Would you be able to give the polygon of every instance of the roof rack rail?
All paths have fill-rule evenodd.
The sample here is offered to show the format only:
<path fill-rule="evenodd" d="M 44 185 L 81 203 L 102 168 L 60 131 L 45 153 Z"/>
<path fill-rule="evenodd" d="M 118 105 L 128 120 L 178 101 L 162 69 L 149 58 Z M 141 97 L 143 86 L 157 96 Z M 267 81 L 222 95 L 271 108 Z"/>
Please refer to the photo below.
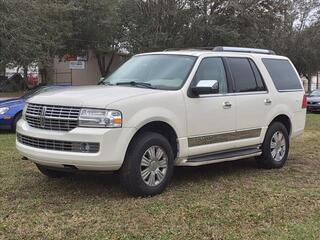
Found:
<path fill-rule="evenodd" d="M 200 50 L 209 51 L 213 51 L 215 47 L 192 47 L 188 48 L 171 48 L 163 50 L 166 52 L 167 51 L 179 51 L 186 50 L 195 51 Z"/>
<path fill-rule="evenodd" d="M 235 52 L 250 53 L 263 54 L 276 55 L 276 53 L 272 50 L 263 49 L 251 48 L 233 47 L 227 47 L 220 46 L 213 48 L 213 51 L 218 52 Z"/>
<path fill-rule="evenodd" d="M 201 50 L 205 51 L 224 52 L 235 52 L 248 53 L 263 54 L 276 55 L 276 53 L 272 50 L 262 49 L 252 48 L 234 47 L 216 46 L 218 47 L 199 47 L 181 48 L 171 48 L 163 50 L 166 52 L 169 51 L 193 51 L 197 51 Z"/>

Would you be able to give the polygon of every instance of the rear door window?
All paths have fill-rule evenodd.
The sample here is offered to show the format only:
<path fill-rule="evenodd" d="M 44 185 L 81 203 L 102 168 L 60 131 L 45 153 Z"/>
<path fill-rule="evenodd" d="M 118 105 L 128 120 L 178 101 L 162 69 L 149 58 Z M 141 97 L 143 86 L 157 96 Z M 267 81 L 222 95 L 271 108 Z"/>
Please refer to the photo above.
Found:
<path fill-rule="evenodd" d="M 270 75 L 274 83 L 274 84 L 278 91 L 287 91 L 298 90 L 302 90 L 301 80 L 300 79 L 297 74 L 295 70 L 288 60 L 278 59 L 264 59 L 262 60 Z"/>
<path fill-rule="evenodd" d="M 247 92 L 264 91 L 266 90 L 261 75 L 256 66 L 255 63 L 247 58 L 228 58 L 228 61 L 229 65 L 232 75 L 235 84 L 236 92 Z"/>
<path fill-rule="evenodd" d="M 250 58 L 249 61 L 251 65 L 253 72 L 254 72 L 257 85 L 257 91 L 266 91 L 267 89 L 261 74 L 256 65 Z"/>

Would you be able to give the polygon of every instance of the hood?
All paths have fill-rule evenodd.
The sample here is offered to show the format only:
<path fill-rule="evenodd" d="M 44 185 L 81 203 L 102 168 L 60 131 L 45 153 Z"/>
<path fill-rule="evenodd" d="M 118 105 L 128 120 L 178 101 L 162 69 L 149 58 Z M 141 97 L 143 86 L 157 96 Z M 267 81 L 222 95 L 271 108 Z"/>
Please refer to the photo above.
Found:
<path fill-rule="evenodd" d="M 26 101 L 22 98 L 14 98 L 16 99 L 12 99 L 0 100 L 0 107 L 12 107 L 18 105 L 26 103 L 24 102 Z"/>
<path fill-rule="evenodd" d="M 120 86 L 107 86 L 100 85 L 96 86 L 90 86 L 72 87 L 41 93 L 29 99 L 28 102 L 31 103 L 50 105 L 71 106 L 80 107 L 106 108 L 109 104 L 125 99 L 143 95 L 153 94 L 161 92 L 161 90 L 134 87 Z"/>

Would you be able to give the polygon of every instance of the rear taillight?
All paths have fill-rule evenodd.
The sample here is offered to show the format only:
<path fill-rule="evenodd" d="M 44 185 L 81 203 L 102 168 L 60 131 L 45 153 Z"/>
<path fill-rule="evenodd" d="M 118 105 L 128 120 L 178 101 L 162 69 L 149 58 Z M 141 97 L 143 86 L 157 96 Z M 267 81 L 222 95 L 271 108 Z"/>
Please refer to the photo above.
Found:
<path fill-rule="evenodd" d="M 305 109 L 307 108 L 307 97 L 308 96 L 304 95 L 302 104 L 302 108 Z"/>

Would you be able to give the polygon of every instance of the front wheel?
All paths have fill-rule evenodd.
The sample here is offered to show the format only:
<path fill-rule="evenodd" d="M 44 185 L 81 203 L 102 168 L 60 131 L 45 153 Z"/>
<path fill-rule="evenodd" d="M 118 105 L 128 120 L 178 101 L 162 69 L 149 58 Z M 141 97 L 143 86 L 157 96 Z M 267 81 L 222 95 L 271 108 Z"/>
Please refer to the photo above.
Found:
<path fill-rule="evenodd" d="M 122 183 L 129 193 L 135 196 L 152 196 L 163 192 L 170 180 L 173 173 L 174 163 L 174 155 L 169 141 L 163 136 L 157 133 L 148 132 L 150 133 L 144 133 L 137 136 L 130 145 L 126 155 L 125 161 L 120 171 L 120 175 Z"/>
<path fill-rule="evenodd" d="M 286 128 L 283 124 L 279 122 L 274 122 L 276 123 L 271 124 L 266 134 L 264 142 L 262 146 L 262 155 L 257 158 L 257 162 L 260 167 L 268 169 L 277 168 L 282 168 L 284 165 L 288 157 L 289 147 L 289 137 L 288 132 Z"/>

